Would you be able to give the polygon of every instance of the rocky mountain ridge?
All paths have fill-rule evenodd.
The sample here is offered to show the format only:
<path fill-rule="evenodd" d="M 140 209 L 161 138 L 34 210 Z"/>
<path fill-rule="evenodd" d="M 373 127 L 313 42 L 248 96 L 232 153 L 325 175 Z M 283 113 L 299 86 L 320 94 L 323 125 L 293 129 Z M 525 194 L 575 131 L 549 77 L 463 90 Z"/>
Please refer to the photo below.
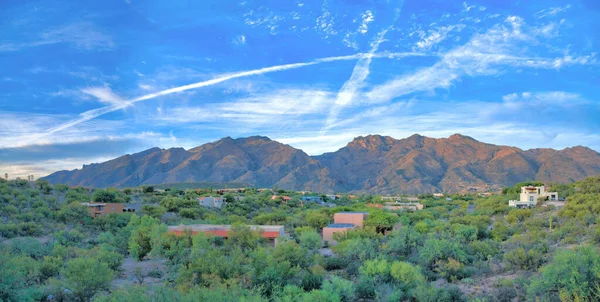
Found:
<path fill-rule="evenodd" d="M 542 181 L 566 183 L 582 179 L 588 176 L 600 174 L 600 153 L 586 147 L 578 146 L 561 150 L 547 149 L 522 150 L 515 147 L 486 144 L 467 136 L 456 134 L 446 138 L 430 138 L 416 134 L 404 139 L 395 139 L 389 136 L 371 135 L 356 138 L 337 151 L 311 157 L 303 151 L 261 136 L 257 136 L 235 139 L 228 137 L 187 150 L 180 148 L 161 149 L 155 148 L 96 164 L 86 165 L 81 169 L 70 171 L 59 171 L 44 178 L 51 182 L 94 187 L 125 187 L 153 184 L 188 182 L 248 183 L 258 187 L 272 187 L 323 192 L 369 192 L 382 194 L 480 191 L 512 185 L 520 181 L 537 179 Z"/>

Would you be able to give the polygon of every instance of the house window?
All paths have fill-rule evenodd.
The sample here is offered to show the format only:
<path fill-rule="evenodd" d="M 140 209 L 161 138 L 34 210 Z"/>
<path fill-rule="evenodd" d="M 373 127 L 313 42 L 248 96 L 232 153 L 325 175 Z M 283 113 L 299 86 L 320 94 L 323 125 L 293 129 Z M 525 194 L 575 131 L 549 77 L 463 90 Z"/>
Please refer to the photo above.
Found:
<path fill-rule="evenodd" d="M 530 196 L 529 200 L 530 202 L 534 202 L 534 196 Z"/>

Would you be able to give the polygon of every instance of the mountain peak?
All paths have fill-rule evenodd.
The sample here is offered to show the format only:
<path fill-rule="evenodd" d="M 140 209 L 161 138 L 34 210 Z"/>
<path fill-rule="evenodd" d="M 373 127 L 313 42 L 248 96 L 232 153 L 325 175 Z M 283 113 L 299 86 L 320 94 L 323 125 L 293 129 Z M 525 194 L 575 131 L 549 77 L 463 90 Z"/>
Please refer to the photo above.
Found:
<path fill-rule="evenodd" d="M 244 138 L 240 138 L 237 140 L 241 140 L 245 142 L 258 141 L 263 141 L 268 142 L 272 141 L 269 137 L 265 136 L 261 136 L 257 135 L 256 136 L 252 136 Z"/>
<path fill-rule="evenodd" d="M 475 139 L 469 136 L 466 136 L 459 133 L 458 133 L 451 135 L 448 139 L 452 141 L 466 141 L 464 140 L 472 141 L 476 141 Z"/>
<path fill-rule="evenodd" d="M 374 135 L 369 135 L 365 136 L 359 136 L 355 138 L 347 145 L 353 147 L 358 147 L 368 149 L 389 149 L 390 145 L 393 144 L 394 140 L 393 138 L 388 136 Z"/>

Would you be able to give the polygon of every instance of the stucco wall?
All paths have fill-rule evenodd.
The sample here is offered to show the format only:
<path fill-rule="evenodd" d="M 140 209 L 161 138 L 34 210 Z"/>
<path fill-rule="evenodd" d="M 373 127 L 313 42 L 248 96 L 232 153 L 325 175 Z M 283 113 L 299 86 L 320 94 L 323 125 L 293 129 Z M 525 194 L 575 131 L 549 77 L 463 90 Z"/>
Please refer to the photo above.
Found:
<path fill-rule="evenodd" d="M 335 213 L 334 216 L 334 223 L 344 223 L 353 224 L 361 229 L 364 225 L 364 221 L 366 217 L 366 213 Z"/>

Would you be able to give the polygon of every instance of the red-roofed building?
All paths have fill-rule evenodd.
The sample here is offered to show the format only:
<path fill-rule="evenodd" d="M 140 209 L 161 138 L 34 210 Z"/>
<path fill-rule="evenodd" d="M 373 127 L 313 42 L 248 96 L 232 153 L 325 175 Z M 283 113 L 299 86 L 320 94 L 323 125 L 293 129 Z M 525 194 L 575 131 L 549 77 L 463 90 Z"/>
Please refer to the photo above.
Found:
<path fill-rule="evenodd" d="M 187 232 L 191 232 L 193 235 L 202 232 L 208 235 L 226 238 L 228 238 L 232 232 L 231 225 L 219 225 L 198 224 L 194 225 L 190 225 L 168 226 L 168 233 L 176 235 L 182 235 Z M 262 237 L 273 241 L 275 246 L 277 243 L 277 238 L 284 236 L 284 226 L 274 225 L 249 225 L 250 229 L 254 231 L 260 232 Z"/>

